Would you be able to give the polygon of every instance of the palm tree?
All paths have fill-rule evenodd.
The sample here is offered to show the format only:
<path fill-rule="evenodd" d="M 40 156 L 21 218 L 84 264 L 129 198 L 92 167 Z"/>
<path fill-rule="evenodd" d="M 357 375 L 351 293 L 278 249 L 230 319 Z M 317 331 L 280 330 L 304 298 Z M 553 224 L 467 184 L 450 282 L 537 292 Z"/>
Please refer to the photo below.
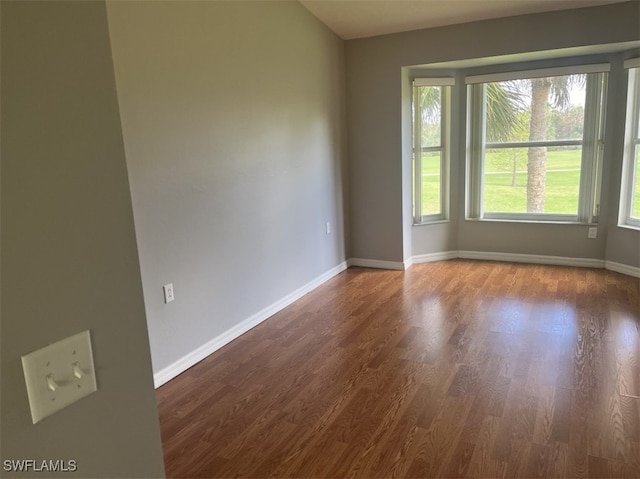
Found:
<path fill-rule="evenodd" d="M 565 109 L 569 104 L 570 97 L 569 93 L 571 82 L 584 82 L 584 75 L 577 76 L 565 76 L 531 79 L 531 116 L 529 130 L 529 141 L 533 142 L 547 140 L 547 129 L 550 98 L 556 108 Z M 527 179 L 527 213 L 543 213 L 546 184 L 546 171 L 547 151 L 546 147 L 529 147 L 528 152 Z"/>
<path fill-rule="evenodd" d="M 528 108 L 524 99 L 522 81 L 511 81 L 502 83 L 487 83 L 486 98 L 487 104 L 486 108 L 487 142 L 498 142 L 521 141 L 528 137 L 528 125 L 523 120 L 522 112 Z M 511 187 L 516 187 L 517 165 L 520 154 L 515 148 L 512 152 L 504 151 L 510 158 L 512 169 Z"/>
<path fill-rule="evenodd" d="M 486 83 L 486 108 L 487 142 L 504 142 L 513 141 L 514 136 L 517 132 L 526 128 L 522 123 L 519 113 L 526 109 L 526 102 L 523 93 L 523 84 L 519 81 L 509 81 L 497 83 Z"/>
<path fill-rule="evenodd" d="M 441 98 L 441 87 L 435 86 L 425 86 L 417 89 L 418 99 L 418 105 L 420 105 L 421 127 L 422 134 L 421 143 L 424 145 L 432 145 L 440 141 Z"/>
<path fill-rule="evenodd" d="M 572 75 L 491 83 L 487 83 L 487 103 L 486 108 L 487 122 L 487 138 L 489 142 L 512 142 L 515 136 L 521 136 L 526 129 L 530 143 L 547 140 L 547 135 L 550 101 L 556 109 L 565 109 L 570 103 L 570 88 L 572 84 L 584 84 L 586 75 Z M 527 152 L 527 213 L 543 213 L 545 196 L 547 151 L 546 147 L 530 146 Z M 530 111 L 528 125 L 523 124 L 524 116 L 518 114 L 526 110 Z"/>
<path fill-rule="evenodd" d="M 527 177 L 527 212 L 532 213 L 544 213 L 544 200 L 546 185 L 546 147 L 529 147 L 528 152 Z M 540 78 L 531 81 L 531 116 L 529 141 L 541 141 L 546 139 L 547 123 L 547 113 L 548 101 L 551 89 L 552 79 L 548 78 Z"/>
<path fill-rule="evenodd" d="M 547 140 L 547 131 L 550 100 L 555 108 L 564 109 L 569 105 L 571 84 L 584 84 L 586 75 L 571 75 L 525 80 L 518 80 L 486 83 L 486 139 L 488 143 L 513 141 L 514 137 L 526 137 L 527 130 L 530 143 Z M 527 177 L 527 213 L 543 213 L 546 184 L 546 173 L 547 151 L 546 147 L 530 146 L 528 150 Z M 423 123 L 434 123 L 440 116 L 440 93 L 438 88 L 420 88 L 418 103 L 421 110 Z M 530 108 L 530 115 L 520 114 Z M 523 119 L 530 118 L 527 125 L 523 124 Z M 425 136 L 424 143 L 429 142 Z M 422 134 L 430 136 L 427 132 Z"/>

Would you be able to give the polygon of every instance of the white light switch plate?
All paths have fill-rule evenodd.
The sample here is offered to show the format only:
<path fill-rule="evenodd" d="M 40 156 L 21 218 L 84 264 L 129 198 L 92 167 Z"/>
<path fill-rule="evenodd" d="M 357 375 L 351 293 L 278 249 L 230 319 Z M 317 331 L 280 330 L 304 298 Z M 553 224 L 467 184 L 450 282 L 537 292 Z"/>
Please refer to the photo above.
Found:
<path fill-rule="evenodd" d="M 22 357 L 22 361 L 33 424 L 97 390 L 89 330 L 85 331 L 28 354 Z"/>
<path fill-rule="evenodd" d="M 163 286 L 164 301 L 165 303 L 166 304 L 170 302 L 174 301 L 175 297 L 174 292 L 173 283 L 170 283 Z"/>

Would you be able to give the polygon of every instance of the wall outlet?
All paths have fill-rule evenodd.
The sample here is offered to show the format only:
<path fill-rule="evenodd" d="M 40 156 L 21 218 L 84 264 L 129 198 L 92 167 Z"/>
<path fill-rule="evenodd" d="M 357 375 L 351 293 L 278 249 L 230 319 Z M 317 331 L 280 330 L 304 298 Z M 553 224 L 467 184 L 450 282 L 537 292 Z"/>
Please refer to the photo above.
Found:
<path fill-rule="evenodd" d="M 171 302 L 175 299 L 173 285 L 174 284 L 170 283 L 163 286 L 164 300 L 165 304 Z"/>
<path fill-rule="evenodd" d="M 595 239 L 597 236 L 597 227 L 589 227 L 588 230 L 588 238 L 591 239 Z"/>
<path fill-rule="evenodd" d="M 327 235 L 331 234 L 331 224 L 330 222 L 326 222 L 325 230 Z"/>

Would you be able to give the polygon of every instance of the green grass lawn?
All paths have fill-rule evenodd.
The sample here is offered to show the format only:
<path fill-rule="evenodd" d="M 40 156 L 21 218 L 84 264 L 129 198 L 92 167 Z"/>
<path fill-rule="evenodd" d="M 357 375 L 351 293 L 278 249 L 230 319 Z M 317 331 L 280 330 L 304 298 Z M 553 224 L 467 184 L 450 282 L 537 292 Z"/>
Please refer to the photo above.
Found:
<path fill-rule="evenodd" d="M 484 211 L 491 212 L 525 213 L 527 200 L 526 148 L 518 152 L 520 157 L 516 165 L 515 186 L 513 180 L 513 161 L 505 161 L 505 152 L 488 152 L 486 157 L 484 181 Z M 576 150 L 547 151 L 547 170 L 545 192 L 544 212 L 552 214 L 576 214 L 578 209 L 578 202 L 580 175 L 581 151 Z"/>
<path fill-rule="evenodd" d="M 439 214 L 441 209 L 440 177 L 440 153 L 425 153 L 422 157 L 422 215 Z"/>
<path fill-rule="evenodd" d="M 512 185 L 513 177 L 513 162 L 505 151 L 499 152 L 493 151 L 487 153 L 485 161 L 484 190 L 484 211 L 491 212 L 522 213 L 526 212 L 526 184 L 527 180 L 526 167 L 526 149 L 521 149 L 519 159 L 516 165 L 515 186 Z M 547 164 L 545 213 L 566 214 L 577 214 L 581 156 L 581 150 L 559 150 L 547 152 Z M 422 215 L 440 213 L 439 154 L 425 155 L 423 156 L 422 193 Z M 639 185 L 635 192 L 634 203 L 634 214 L 640 217 L 640 165 L 636 170 L 636 184 Z"/>
<path fill-rule="evenodd" d="M 515 185 L 514 187 L 513 162 L 509 152 L 488 152 L 486 156 L 484 182 L 484 211 L 517 213 L 526 212 L 526 148 L 518 152 L 519 158 L 516 164 Z M 547 171 L 545 213 L 560 213 L 575 214 L 577 210 L 580 171 L 580 150 L 548 151 L 547 158 Z M 422 206 L 423 214 L 439 213 L 440 203 L 439 164 L 439 155 L 423 155 L 423 185 Z"/>

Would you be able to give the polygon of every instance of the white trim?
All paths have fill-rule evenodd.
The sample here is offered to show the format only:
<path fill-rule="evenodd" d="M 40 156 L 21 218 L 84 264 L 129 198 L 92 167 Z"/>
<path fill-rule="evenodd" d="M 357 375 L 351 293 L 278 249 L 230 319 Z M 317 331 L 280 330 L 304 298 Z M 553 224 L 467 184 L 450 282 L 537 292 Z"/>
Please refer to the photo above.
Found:
<path fill-rule="evenodd" d="M 465 214 L 467 218 L 478 219 L 482 218 L 483 214 L 482 208 L 483 204 L 483 167 L 485 159 L 485 110 L 486 90 L 481 84 L 467 86 L 467 117 L 466 160 L 466 174 L 465 178 L 466 204 Z"/>
<path fill-rule="evenodd" d="M 640 108 L 640 94 L 637 89 L 640 85 L 640 69 L 633 68 L 628 70 L 627 103 L 626 107 L 625 128 L 622 173 L 620 187 L 620 198 L 618 223 L 621 227 L 622 225 L 640 227 L 640 221 L 636 218 L 632 216 L 633 212 L 633 197 L 635 188 L 640 188 L 640 184 L 636 185 L 635 181 L 636 177 L 636 163 L 637 151 L 640 146 L 638 143 L 638 122 L 640 122 L 640 116 L 637 109 Z"/>
<path fill-rule="evenodd" d="M 555 224 L 559 223 L 568 224 L 587 224 L 588 222 L 579 220 L 579 216 L 577 214 L 573 215 L 548 213 L 513 213 L 491 212 L 485 212 L 479 220 L 484 221 L 520 222 L 535 223 L 537 224 L 542 223 Z"/>
<path fill-rule="evenodd" d="M 405 261 L 401 262 L 388 261 L 384 260 L 380 260 L 361 258 L 350 258 L 347 262 L 349 266 L 356 266 L 361 267 L 382 269 L 397 270 L 405 270 L 410 264 L 407 267 Z"/>
<path fill-rule="evenodd" d="M 551 140 L 533 141 L 511 142 L 489 143 L 484 144 L 486 149 L 509 149 L 518 148 L 541 147 L 566 146 L 582 146 L 584 142 L 581 138 L 580 140 Z"/>
<path fill-rule="evenodd" d="M 194 365 L 227 344 L 291 304 L 343 271 L 347 269 L 348 262 L 344 261 L 283 298 L 270 305 L 226 331 L 154 374 L 154 382 L 155 388 L 159 387 Z"/>
<path fill-rule="evenodd" d="M 417 264 L 456 259 L 467 259 L 535 264 L 579 267 L 605 269 L 640 278 L 640 268 L 615 262 L 592 258 L 582 258 L 512 253 L 472 251 L 459 251 L 453 250 L 441 252 L 416 255 L 404 261 L 405 263 L 376 260 L 352 258 L 347 261 L 348 265 L 395 270 L 409 269 L 413 264 Z"/>
<path fill-rule="evenodd" d="M 582 267 L 597 268 L 604 268 L 605 264 L 605 260 L 586 258 L 580 258 L 540 255 L 508 253 L 492 252 L 465 251 L 458 251 L 458 257 L 464 259 L 470 259 L 494 261 L 515 262 L 520 263 L 541 264 Z"/>
<path fill-rule="evenodd" d="M 582 267 L 604 269 L 635 277 L 640 278 L 640 267 L 637 267 L 606 260 L 586 258 L 579 258 L 539 255 L 507 253 L 468 251 L 449 251 L 445 252 L 417 255 L 412 258 L 415 264 L 454 259 L 469 259 L 495 261 L 553 265 Z"/>
<path fill-rule="evenodd" d="M 627 69 L 632 68 L 636 68 L 640 67 L 640 58 L 632 58 L 624 61 L 624 68 Z"/>
<path fill-rule="evenodd" d="M 541 78 L 553 76 L 559 76 L 575 74 L 601 73 L 610 71 L 610 63 L 602 63 L 604 64 L 580 65 L 563 67 L 518 71 L 466 76 L 465 80 L 466 84 L 472 84 L 492 82 L 497 82 L 522 79 L 535 78 Z"/>
<path fill-rule="evenodd" d="M 607 100 L 608 75 L 604 74 L 587 76 L 583 132 L 583 138 L 582 159 L 581 163 L 578 205 L 578 221 L 585 223 L 594 223 L 598 221 L 600 201 L 602 164 L 605 135 L 604 123 Z"/>
<path fill-rule="evenodd" d="M 413 78 L 413 86 L 417 87 L 424 86 L 455 86 L 455 78 L 451 77 L 428 77 L 430 78 L 423 77 Z"/>
<path fill-rule="evenodd" d="M 452 90 L 451 86 L 455 84 L 455 78 L 451 85 L 442 85 L 440 99 L 440 140 L 437 146 L 423 146 L 422 139 L 423 122 L 421 105 L 416 105 L 416 99 L 418 95 L 418 88 L 431 82 L 432 78 L 416 78 L 414 84 L 412 101 L 413 117 L 413 130 L 412 147 L 416 161 L 413 161 L 413 224 L 422 224 L 434 221 L 446 220 L 449 216 L 450 166 L 451 131 L 451 110 Z M 422 195 L 423 190 L 422 161 L 418 161 L 424 152 L 439 153 L 440 173 L 439 171 L 440 197 L 439 212 L 432 214 L 423 214 Z"/>
<path fill-rule="evenodd" d="M 640 278 L 640 267 L 636 267 L 615 262 L 611 261 L 605 261 L 605 269 L 627 275 L 638 278 Z"/>
<path fill-rule="evenodd" d="M 456 258 L 511 262 L 568 266 L 604 269 L 635 277 L 640 278 L 640 267 L 633 266 L 605 260 L 586 258 L 579 258 L 538 255 L 505 253 L 466 251 L 452 251 L 448 252 L 438 253 L 427 255 L 421 255 L 414 257 L 414 263 L 427 262 L 420 259 L 424 257 L 431 261 L 438 261 L 438 255 L 445 259 L 452 259 Z"/>
<path fill-rule="evenodd" d="M 412 261 L 413 264 L 427 263 L 432 262 L 454 259 L 458 259 L 458 251 L 450 251 L 446 252 L 440 252 L 436 253 L 424 254 L 413 256 Z"/>

